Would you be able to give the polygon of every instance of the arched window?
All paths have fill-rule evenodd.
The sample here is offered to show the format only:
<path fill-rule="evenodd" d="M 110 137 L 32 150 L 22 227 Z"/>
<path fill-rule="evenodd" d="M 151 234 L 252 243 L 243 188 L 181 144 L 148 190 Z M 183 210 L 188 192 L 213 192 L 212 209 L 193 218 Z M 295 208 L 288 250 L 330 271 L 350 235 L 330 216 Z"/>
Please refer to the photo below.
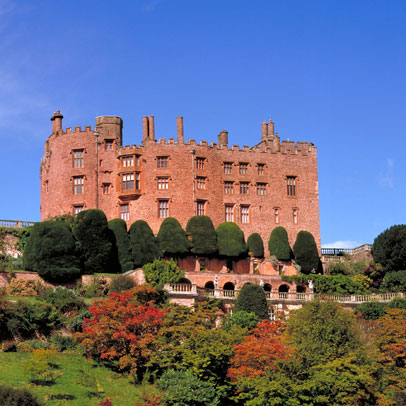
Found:
<path fill-rule="evenodd" d="M 207 295 L 210 296 L 214 296 L 214 291 L 215 287 L 214 286 L 214 282 L 212 281 L 207 281 L 204 287 Z"/>
<path fill-rule="evenodd" d="M 266 282 L 263 286 L 264 291 L 269 292 L 271 292 L 272 288 L 273 287 L 269 284 L 267 283 Z"/>
<path fill-rule="evenodd" d="M 233 283 L 231 282 L 226 282 L 223 287 L 223 296 L 226 297 L 234 297 L 235 292 L 234 290 L 235 288 Z"/>
<path fill-rule="evenodd" d="M 281 284 L 283 285 L 280 285 L 278 290 L 279 292 L 279 298 L 282 299 L 286 299 L 288 298 L 289 286 L 285 284 Z"/>
<path fill-rule="evenodd" d="M 296 292 L 299 293 L 305 293 L 306 291 L 305 287 L 302 285 L 297 285 L 296 288 Z"/>

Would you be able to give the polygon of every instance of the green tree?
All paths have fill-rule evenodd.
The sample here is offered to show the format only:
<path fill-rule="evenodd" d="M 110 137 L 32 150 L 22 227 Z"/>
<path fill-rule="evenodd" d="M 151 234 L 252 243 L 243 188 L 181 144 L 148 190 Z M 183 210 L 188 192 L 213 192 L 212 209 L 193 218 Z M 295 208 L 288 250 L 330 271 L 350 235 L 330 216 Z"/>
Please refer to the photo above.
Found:
<path fill-rule="evenodd" d="M 218 253 L 223 256 L 230 257 L 239 257 L 245 255 L 247 252 L 247 246 L 244 239 L 244 235 L 241 229 L 233 222 L 224 222 L 219 225 L 216 230 L 217 235 Z"/>
<path fill-rule="evenodd" d="M 383 279 L 383 283 L 381 285 L 381 289 L 385 291 L 396 292 L 402 292 L 406 291 L 406 270 L 399 270 L 401 271 L 387 272 L 385 275 Z"/>
<path fill-rule="evenodd" d="M 130 230 L 130 238 L 132 254 L 133 259 L 135 268 L 141 267 L 146 264 L 155 260 L 161 257 L 161 253 L 159 249 L 158 242 L 153 233 L 147 222 L 142 220 L 138 220 L 131 225 Z"/>
<path fill-rule="evenodd" d="M 356 306 L 355 311 L 359 313 L 362 318 L 366 320 L 375 320 L 384 315 L 385 311 L 386 303 L 376 302 L 367 302 Z"/>
<path fill-rule="evenodd" d="M 197 255 L 211 255 L 217 253 L 217 238 L 215 229 L 211 220 L 208 216 L 193 216 L 188 222 L 186 228 L 186 232 L 192 244 L 192 252 Z"/>
<path fill-rule="evenodd" d="M 381 264 L 388 272 L 393 271 L 398 271 L 406 269 L 406 225 L 394 225 L 377 236 L 374 241 L 372 248 L 372 254 L 375 262 Z"/>
<path fill-rule="evenodd" d="M 254 313 L 260 320 L 266 319 L 269 317 L 268 312 L 268 306 L 266 298 L 265 293 L 262 287 L 256 284 L 246 283 L 242 288 L 239 293 L 235 302 L 234 311 L 237 312 L 241 311 L 250 312 Z"/>
<path fill-rule="evenodd" d="M 132 259 L 130 241 L 130 237 L 127 231 L 127 226 L 125 221 L 121 219 L 114 219 L 108 222 L 109 229 L 114 233 L 118 259 L 120 264 L 121 272 L 125 272 L 134 269 L 134 264 Z"/>
<path fill-rule="evenodd" d="M 184 276 L 184 272 L 179 269 L 175 261 L 172 259 L 168 261 L 166 260 L 156 259 L 151 263 L 145 264 L 143 267 L 145 277 L 147 282 L 151 283 L 153 287 L 158 289 L 163 287 L 164 283 L 176 283 Z"/>
<path fill-rule="evenodd" d="M 16 389 L 11 387 L 0 385 L 0 404 L 7 406 L 41 406 L 41 404 L 37 398 L 26 389 Z"/>
<path fill-rule="evenodd" d="M 261 319 L 253 312 L 249 312 L 242 310 L 238 311 L 234 311 L 224 322 L 224 330 L 228 330 L 231 328 L 236 326 L 250 330 L 254 328 L 258 323 Z"/>
<path fill-rule="evenodd" d="M 24 268 L 36 272 L 43 278 L 48 281 L 57 282 L 64 282 L 73 280 L 79 277 L 82 273 L 80 258 L 81 251 L 80 246 L 75 240 L 70 228 L 65 222 L 45 221 L 34 225 L 24 251 Z"/>
<path fill-rule="evenodd" d="M 129 290 L 133 288 L 135 285 L 134 279 L 130 276 L 128 275 L 119 275 L 113 279 L 109 287 L 109 292 L 112 292 L 119 293 L 125 290 Z"/>
<path fill-rule="evenodd" d="M 167 217 L 162 223 L 160 227 L 157 237 L 159 244 L 159 248 L 164 254 L 169 255 L 183 255 L 188 253 L 190 249 L 191 245 L 187 237 L 186 232 L 182 228 L 180 224 L 176 219 L 172 217 Z"/>
<path fill-rule="evenodd" d="M 251 254 L 252 256 L 257 257 L 263 257 L 264 255 L 264 247 L 262 237 L 257 233 L 252 233 L 248 238 L 247 242 L 248 250 Z"/>
<path fill-rule="evenodd" d="M 301 267 L 301 273 L 309 274 L 313 268 L 317 270 L 320 269 L 320 261 L 318 253 L 318 249 L 313 236 L 310 232 L 304 231 L 300 231 L 297 235 L 295 243 L 293 249 L 294 256 L 296 261 Z"/>
<path fill-rule="evenodd" d="M 284 227 L 279 226 L 272 230 L 268 244 L 268 247 L 271 255 L 275 255 L 279 260 L 289 260 L 293 258 L 292 250 L 289 244 L 288 237 L 286 230 Z"/>
<path fill-rule="evenodd" d="M 83 251 L 84 270 L 86 274 L 101 273 L 111 271 L 111 260 L 113 252 L 113 246 L 105 214 L 101 210 L 95 209 L 90 209 L 79 212 L 75 219 L 73 227 L 73 233 L 76 238 L 81 244 Z M 117 263 L 115 266 L 114 272 L 117 270 Z"/>

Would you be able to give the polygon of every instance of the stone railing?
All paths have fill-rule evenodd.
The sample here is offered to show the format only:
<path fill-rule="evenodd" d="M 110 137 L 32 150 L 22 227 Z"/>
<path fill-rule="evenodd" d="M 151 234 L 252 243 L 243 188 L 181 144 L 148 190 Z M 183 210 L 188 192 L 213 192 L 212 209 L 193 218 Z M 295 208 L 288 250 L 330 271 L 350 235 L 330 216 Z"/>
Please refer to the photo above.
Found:
<path fill-rule="evenodd" d="M 320 294 L 309 292 L 287 292 L 265 291 L 266 298 L 270 301 L 301 301 L 299 302 L 310 301 L 316 299 L 323 301 L 328 301 L 351 304 L 356 304 L 374 301 L 383 302 L 388 302 L 396 298 L 406 298 L 406 293 L 401 292 L 393 293 L 385 293 L 362 295 L 346 295 Z M 175 284 L 166 284 L 165 288 L 170 295 L 193 296 L 206 296 L 223 299 L 234 300 L 238 296 L 239 290 L 228 290 L 219 288 L 213 289 L 207 289 L 198 287 L 194 284 Z"/>
<path fill-rule="evenodd" d="M 0 220 L 0 227 L 8 228 L 19 229 L 30 226 L 34 226 L 34 222 L 27 221 L 7 220 Z"/>
<path fill-rule="evenodd" d="M 352 255 L 364 251 L 371 251 L 372 244 L 364 244 L 355 248 L 321 248 L 321 255 L 326 256 L 335 256 Z"/>

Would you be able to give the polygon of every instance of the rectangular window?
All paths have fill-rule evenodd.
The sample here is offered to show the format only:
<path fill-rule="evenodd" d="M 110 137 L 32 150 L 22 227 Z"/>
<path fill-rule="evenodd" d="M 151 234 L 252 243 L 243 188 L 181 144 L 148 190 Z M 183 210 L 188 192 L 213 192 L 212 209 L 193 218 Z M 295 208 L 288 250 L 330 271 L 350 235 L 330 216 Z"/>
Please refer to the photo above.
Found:
<path fill-rule="evenodd" d="M 84 166 L 84 150 L 82 149 L 76 149 L 78 150 L 73 150 L 73 167 L 76 168 L 83 168 Z"/>
<path fill-rule="evenodd" d="M 248 172 L 248 163 L 239 163 L 239 173 L 242 174 L 247 174 Z"/>
<path fill-rule="evenodd" d="M 123 191 L 132 190 L 134 189 L 134 173 L 131 173 L 127 174 L 123 174 L 122 177 L 122 189 Z"/>
<path fill-rule="evenodd" d="M 240 182 L 240 194 L 249 194 L 249 182 Z"/>
<path fill-rule="evenodd" d="M 120 215 L 121 219 L 125 221 L 129 221 L 130 217 L 129 208 L 129 204 L 123 204 L 121 205 L 120 206 Z"/>
<path fill-rule="evenodd" d="M 74 206 L 74 215 L 76 215 L 82 211 L 83 211 L 84 207 L 83 205 L 76 205 L 78 206 Z"/>
<path fill-rule="evenodd" d="M 206 189 L 206 177 L 197 177 L 196 180 L 197 185 L 197 189 L 204 190 Z"/>
<path fill-rule="evenodd" d="M 134 155 L 128 155 L 130 156 L 126 156 L 122 157 L 122 166 L 125 167 L 133 167 L 134 165 Z"/>
<path fill-rule="evenodd" d="M 257 183 L 257 195 L 266 195 L 266 183 Z"/>
<path fill-rule="evenodd" d="M 198 216 L 202 216 L 205 215 L 205 204 L 206 202 L 202 200 L 198 200 L 197 203 L 197 214 Z"/>
<path fill-rule="evenodd" d="M 224 162 L 224 174 L 232 174 L 232 164 L 233 166 L 232 162 Z"/>
<path fill-rule="evenodd" d="M 265 173 L 265 165 L 263 164 L 258 164 L 257 168 L 258 170 L 258 175 L 264 175 Z"/>
<path fill-rule="evenodd" d="M 141 155 L 136 155 L 135 158 L 135 165 L 138 166 L 139 166 L 140 156 Z"/>
<path fill-rule="evenodd" d="M 204 169 L 205 158 L 197 157 L 196 160 L 196 168 L 201 170 Z"/>
<path fill-rule="evenodd" d="M 296 194 L 296 177 L 294 176 L 287 176 L 287 192 L 288 196 L 295 196 Z"/>
<path fill-rule="evenodd" d="M 113 142 L 115 141 L 111 140 L 105 140 L 105 150 L 113 150 Z"/>
<path fill-rule="evenodd" d="M 109 183 L 103 183 L 103 194 L 110 194 L 110 190 L 111 184 Z"/>
<path fill-rule="evenodd" d="M 241 206 L 241 223 L 249 223 L 249 206 Z"/>
<path fill-rule="evenodd" d="M 135 188 L 136 190 L 140 190 L 140 174 L 141 173 L 137 172 L 135 174 Z"/>
<path fill-rule="evenodd" d="M 158 203 L 158 212 L 159 218 L 165 218 L 169 217 L 169 201 L 167 200 L 160 200 Z"/>
<path fill-rule="evenodd" d="M 161 156 L 157 157 L 157 167 L 160 168 L 167 168 L 168 166 L 168 157 L 166 156 Z"/>
<path fill-rule="evenodd" d="M 296 224 L 298 223 L 297 210 L 298 209 L 293 209 L 293 213 L 292 211 L 293 217 L 293 223 Z"/>
<path fill-rule="evenodd" d="M 277 224 L 279 224 L 279 210 L 280 209 L 276 208 L 274 210 L 274 222 Z"/>
<path fill-rule="evenodd" d="M 227 182 L 224 182 L 224 193 L 227 194 L 233 194 L 233 182 L 229 181 L 225 181 Z"/>
<path fill-rule="evenodd" d="M 157 181 L 158 190 L 167 190 L 169 187 L 169 178 L 167 177 L 159 177 L 158 176 Z"/>
<path fill-rule="evenodd" d="M 233 222 L 234 220 L 234 205 L 228 204 L 226 204 L 225 207 L 225 221 L 228 222 Z"/>
<path fill-rule="evenodd" d="M 84 176 L 76 176 L 74 177 L 73 178 L 73 186 L 74 184 L 73 191 L 74 195 L 84 194 Z"/>

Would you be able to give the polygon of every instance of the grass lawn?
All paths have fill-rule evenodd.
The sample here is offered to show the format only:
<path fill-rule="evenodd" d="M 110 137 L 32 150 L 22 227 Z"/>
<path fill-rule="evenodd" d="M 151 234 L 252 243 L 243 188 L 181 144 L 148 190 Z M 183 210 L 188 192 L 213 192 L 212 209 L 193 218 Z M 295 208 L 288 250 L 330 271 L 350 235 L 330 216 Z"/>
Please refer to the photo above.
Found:
<path fill-rule="evenodd" d="M 137 387 L 130 383 L 127 377 L 112 371 L 106 368 L 97 366 L 94 362 L 86 360 L 82 355 L 75 353 L 57 353 L 52 360 L 63 374 L 57 378 L 54 384 L 50 386 L 40 386 L 29 383 L 30 377 L 26 371 L 26 367 L 30 361 L 31 353 L 0 353 L 0 383 L 17 388 L 26 388 L 40 399 L 44 406 L 97 406 L 102 399 L 109 397 L 115 406 L 133 406 L 135 401 L 139 399 L 137 395 Z M 94 396 L 99 393 L 99 397 Z"/>

